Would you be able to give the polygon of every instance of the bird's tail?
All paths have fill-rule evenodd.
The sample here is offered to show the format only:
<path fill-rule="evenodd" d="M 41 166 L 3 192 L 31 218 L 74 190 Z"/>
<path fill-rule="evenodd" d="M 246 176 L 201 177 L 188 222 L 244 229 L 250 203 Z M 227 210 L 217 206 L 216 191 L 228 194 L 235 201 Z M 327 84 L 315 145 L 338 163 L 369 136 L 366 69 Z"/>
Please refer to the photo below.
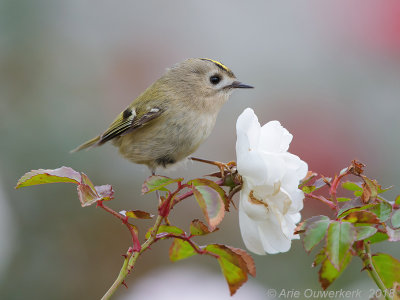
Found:
<path fill-rule="evenodd" d="M 74 149 L 69 152 L 72 153 L 85 149 L 95 146 L 97 146 L 96 145 L 100 139 L 100 136 L 98 136 L 86 142 Z"/>

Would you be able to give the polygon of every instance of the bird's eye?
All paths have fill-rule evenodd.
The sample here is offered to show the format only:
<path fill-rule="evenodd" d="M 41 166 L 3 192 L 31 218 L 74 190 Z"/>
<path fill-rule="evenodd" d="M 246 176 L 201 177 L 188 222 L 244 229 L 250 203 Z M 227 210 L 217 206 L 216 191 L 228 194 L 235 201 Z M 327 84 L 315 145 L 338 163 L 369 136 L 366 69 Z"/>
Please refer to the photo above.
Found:
<path fill-rule="evenodd" d="M 209 79 L 212 84 L 214 85 L 218 84 L 221 80 L 221 78 L 217 73 L 216 75 L 212 75 Z"/>

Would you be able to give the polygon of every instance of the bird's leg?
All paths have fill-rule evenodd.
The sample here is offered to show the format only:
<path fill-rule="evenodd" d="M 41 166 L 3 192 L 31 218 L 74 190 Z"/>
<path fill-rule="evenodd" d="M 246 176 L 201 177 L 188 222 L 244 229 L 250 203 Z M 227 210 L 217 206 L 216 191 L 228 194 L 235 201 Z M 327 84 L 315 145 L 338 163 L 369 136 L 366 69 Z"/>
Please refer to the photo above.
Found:
<path fill-rule="evenodd" d="M 194 157 L 189 157 L 190 160 L 202 162 L 208 164 L 214 165 L 218 167 L 221 173 L 221 177 L 223 178 L 225 173 L 225 171 L 231 171 L 231 168 L 235 166 L 236 166 L 236 162 L 233 161 L 226 163 L 215 161 L 208 160 Z"/>
<path fill-rule="evenodd" d="M 156 194 L 159 204 L 160 206 L 161 204 L 161 199 L 160 195 L 159 190 L 156 190 Z M 153 177 L 155 174 L 155 169 L 151 169 L 151 173 Z"/>

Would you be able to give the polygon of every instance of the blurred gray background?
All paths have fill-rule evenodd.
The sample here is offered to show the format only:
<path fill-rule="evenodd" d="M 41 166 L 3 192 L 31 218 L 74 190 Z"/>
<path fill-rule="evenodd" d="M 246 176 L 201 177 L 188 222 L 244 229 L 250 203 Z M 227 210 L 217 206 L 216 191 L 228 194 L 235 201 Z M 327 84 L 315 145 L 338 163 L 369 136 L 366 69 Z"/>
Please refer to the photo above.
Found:
<path fill-rule="evenodd" d="M 289 150 L 308 162 L 310 169 L 328 176 L 347 166 L 352 159 L 359 159 L 367 165 L 367 174 L 387 186 L 395 186 L 386 196 L 391 199 L 400 193 L 399 183 L 400 35 L 400 1 L 346 1 L 95 1 L 91 0 L 47 1 L 0 0 L 0 299 L 99 299 L 115 279 L 121 267 L 123 254 L 130 244 L 129 232 L 114 218 L 94 206 L 82 210 L 73 185 L 59 184 L 13 190 L 17 179 L 31 169 L 67 166 L 86 173 L 96 185 L 107 184 L 114 186 L 116 199 L 108 205 L 117 210 L 141 209 L 155 212 L 155 196 L 143 197 L 140 193 L 141 184 L 149 173 L 145 167 L 131 164 L 119 156 L 116 149 L 109 145 L 86 152 L 69 154 L 69 150 L 103 131 L 119 112 L 170 66 L 189 57 L 206 57 L 219 60 L 231 68 L 240 80 L 257 88 L 235 92 L 220 114 L 212 135 L 196 152 L 195 156 L 222 161 L 235 160 L 235 121 L 245 107 L 253 107 L 262 124 L 277 119 L 295 136 Z M 197 256 L 174 264 L 168 261 L 169 240 L 157 244 L 141 258 L 134 273 L 126 280 L 130 288 L 117 290 L 116 299 L 131 299 L 139 290 L 164 290 L 165 299 L 177 286 L 181 297 L 193 285 L 200 285 L 199 278 L 213 278 L 219 297 L 207 282 L 195 294 L 212 299 L 228 295 L 228 289 L 215 260 Z M 301 290 L 319 288 L 317 269 L 310 268 L 314 256 L 305 254 L 300 241 L 295 241 L 290 252 L 278 255 L 256 256 L 257 276 L 236 295 L 249 300 L 246 290 L 258 290 L 250 299 L 268 299 L 267 288 Z M 223 221 L 220 232 L 199 239 L 199 243 L 219 242 L 243 248 L 238 226 L 237 211 L 233 210 Z M 365 273 L 360 273 L 361 265 L 357 257 L 330 289 L 375 288 Z M 171 221 L 187 229 L 191 219 L 202 216 L 194 199 L 189 199 L 175 209 Z M 212 167 L 190 162 L 176 170 L 162 173 L 171 176 L 183 176 L 188 179 L 215 171 Z M 329 212 L 317 203 L 307 201 L 303 216 Z M 137 221 L 142 235 L 152 221 Z M 395 254 L 394 246 L 388 243 L 378 248 Z M 184 274 L 183 285 L 179 284 L 179 274 Z M 167 273 L 178 267 L 183 271 Z"/>

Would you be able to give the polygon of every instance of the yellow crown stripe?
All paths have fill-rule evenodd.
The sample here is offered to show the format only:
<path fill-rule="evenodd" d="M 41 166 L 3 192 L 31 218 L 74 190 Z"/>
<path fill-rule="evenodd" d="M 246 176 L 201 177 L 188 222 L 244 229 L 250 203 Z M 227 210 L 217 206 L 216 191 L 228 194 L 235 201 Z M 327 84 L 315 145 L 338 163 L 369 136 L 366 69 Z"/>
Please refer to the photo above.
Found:
<path fill-rule="evenodd" d="M 212 62 L 219 67 L 224 70 L 228 73 L 233 75 L 233 72 L 226 66 L 220 62 L 212 59 L 206 58 L 202 58 L 202 60 L 204 60 Z"/>

